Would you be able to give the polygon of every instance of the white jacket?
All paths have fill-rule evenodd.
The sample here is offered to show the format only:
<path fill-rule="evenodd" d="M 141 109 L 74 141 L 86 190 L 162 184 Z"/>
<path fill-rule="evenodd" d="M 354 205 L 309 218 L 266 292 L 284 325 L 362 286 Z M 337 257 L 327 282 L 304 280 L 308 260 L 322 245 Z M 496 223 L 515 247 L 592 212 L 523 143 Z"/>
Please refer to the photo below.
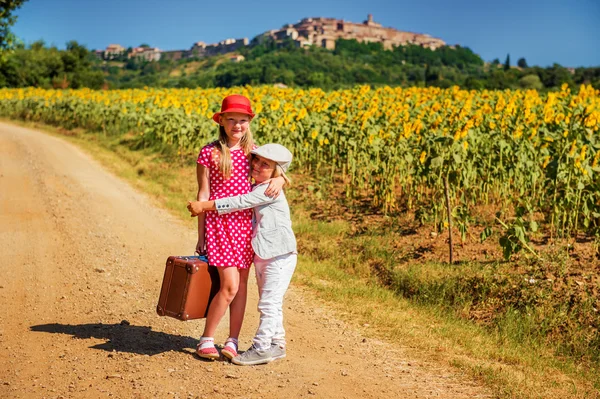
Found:
<path fill-rule="evenodd" d="M 219 215 L 250 208 L 254 209 L 252 241 L 252 246 L 256 255 L 264 260 L 290 253 L 297 253 L 296 239 L 292 227 L 289 207 L 283 190 L 276 199 L 265 195 L 265 191 L 268 186 L 267 182 L 255 186 L 251 192 L 247 194 L 215 200 L 215 206 Z"/>

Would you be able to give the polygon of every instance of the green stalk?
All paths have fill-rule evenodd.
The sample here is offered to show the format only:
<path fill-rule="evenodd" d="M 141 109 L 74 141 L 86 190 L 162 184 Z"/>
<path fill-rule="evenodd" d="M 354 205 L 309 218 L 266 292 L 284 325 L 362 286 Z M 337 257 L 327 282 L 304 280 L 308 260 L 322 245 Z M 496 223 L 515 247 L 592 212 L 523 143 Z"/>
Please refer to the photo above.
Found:
<path fill-rule="evenodd" d="M 444 177 L 444 183 L 445 195 L 446 205 L 448 217 L 448 222 L 449 244 L 449 263 L 453 265 L 453 248 L 452 225 L 452 220 L 450 204 L 448 176 L 449 172 L 447 172 Z"/>
<path fill-rule="evenodd" d="M 531 253 L 536 256 L 538 260 L 542 260 L 542 258 L 526 243 L 521 241 L 521 244 Z M 494 218 L 507 230 L 510 228 L 497 217 Z"/>

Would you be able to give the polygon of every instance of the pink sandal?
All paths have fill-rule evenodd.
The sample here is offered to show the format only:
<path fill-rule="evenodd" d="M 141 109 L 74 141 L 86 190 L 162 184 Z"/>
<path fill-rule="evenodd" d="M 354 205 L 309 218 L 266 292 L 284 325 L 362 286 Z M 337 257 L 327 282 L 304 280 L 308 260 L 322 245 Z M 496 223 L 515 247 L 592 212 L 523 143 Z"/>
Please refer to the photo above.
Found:
<path fill-rule="evenodd" d="M 221 349 L 221 354 L 226 358 L 230 360 L 237 356 L 238 340 L 230 337 L 225 342 L 225 344 L 222 350 Z M 228 345 L 229 343 L 234 344 L 232 345 Z"/>
<path fill-rule="evenodd" d="M 200 342 L 197 346 L 196 350 L 196 354 L 201 358 L 206 359 L 215 360 L 219 358 L 219 354 L 218 351 L 214 345 L 214 338 L 201 338 Z M 200 348 L 203 344 L 210 342 L 213 344 L 204 348 Z"/>

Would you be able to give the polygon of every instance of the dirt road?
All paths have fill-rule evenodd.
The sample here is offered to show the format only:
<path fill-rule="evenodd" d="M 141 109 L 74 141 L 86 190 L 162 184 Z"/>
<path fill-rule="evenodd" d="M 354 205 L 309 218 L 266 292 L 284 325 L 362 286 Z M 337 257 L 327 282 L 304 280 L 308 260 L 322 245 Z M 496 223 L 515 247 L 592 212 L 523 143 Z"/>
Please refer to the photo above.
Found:
<path fill-rule="evenodd" d="M 374 340 L 350 328 L 297 287 L 292 287 L 286 300 L 285 313 L 289 342 L 287 358 L 263 366 L 239 367 L 222 361 L 204 362 L 193 354 L 204 321 L 182 322 L 157 316 L 155 311 L 165 260 L 168 255 L 189 253 L 195 243 L 193 224 L 181 221 L 152 205 L 150 200 L 107 172 L 88 156 L 70 144 L 37 131 L 0 123 L 0 325 L 0 398 L 303 398 L 460 398 L 489 397 L 489 391 L 451 370 L 409 356 L 402 347 Z M 257 324 L 256 287 L 252 279 L 245 324 L 241 338 L 241 350 L 247 347 Z M 226 339 L 227 323 L 225 319 L 216 337 L 218 343 Z"/>

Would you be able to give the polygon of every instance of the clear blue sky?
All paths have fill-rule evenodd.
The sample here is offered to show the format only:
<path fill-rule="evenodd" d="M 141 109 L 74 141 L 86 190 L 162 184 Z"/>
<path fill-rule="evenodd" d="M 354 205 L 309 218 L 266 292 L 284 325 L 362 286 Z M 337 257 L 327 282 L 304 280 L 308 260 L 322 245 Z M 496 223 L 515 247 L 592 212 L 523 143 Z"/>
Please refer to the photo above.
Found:
<path fill-rule="evenodd" d="M 361 23 L 370 12 L 376 21 L 384 26 L 412 32 L 427 33 L 448 43 L 469 47 L 487 62 L 497 58 L 503 63 L 508 53 L 514 65 L 520 57 L 525 57 L 529 65 L 549 66 L 556 62 L 564 66 L 600 66 L 600 0 L 446 0 L 336 0 L 264 1 L 138 0 L 28 0 L 17 13 L 18 21 L 12 29 L 27 45 L 42 38 L 47 44 L 64 48 L 67 41 L 75 40 L 91 49 L 102 49 L 113 42 L 128 47 L 145 43 L 163 50 L 188 49 L 195 42 L 215 43 L 228 38 L 251 38 L 270 29 L 277 29 L 288 23 L 295 23 L 305 17 L 330 17 Z"/>

